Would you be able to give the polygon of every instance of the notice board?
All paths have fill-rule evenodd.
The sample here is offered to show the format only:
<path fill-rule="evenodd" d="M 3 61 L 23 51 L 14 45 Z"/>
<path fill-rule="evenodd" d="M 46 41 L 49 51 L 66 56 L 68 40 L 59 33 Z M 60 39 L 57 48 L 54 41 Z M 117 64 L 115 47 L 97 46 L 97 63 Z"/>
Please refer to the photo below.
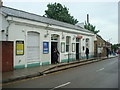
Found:
<path fill-rule="evenodd" d="M 16 55 L 24 55 L 24 41 L 16 41 Z"/>
<path fill-rule="evenodd" d="M 43 54 L 48 54 L 49 52 L 49 42 L 43 42 Z"/>

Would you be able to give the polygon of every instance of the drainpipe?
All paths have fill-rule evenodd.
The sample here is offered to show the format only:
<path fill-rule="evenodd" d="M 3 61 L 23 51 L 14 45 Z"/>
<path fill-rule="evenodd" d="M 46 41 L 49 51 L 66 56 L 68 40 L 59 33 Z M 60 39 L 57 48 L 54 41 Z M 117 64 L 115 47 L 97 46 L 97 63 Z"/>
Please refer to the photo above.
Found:
<path fill-rule="evenodd" d="M 8 41 L 8 32 L 10 25 L 9 21 L 8 20 L 8 25 L 6 29 L 6 41 Z"/>
<path fill-rule="evenodd" d="M 7 19 L 8 25 L 6 29 L 6 41 L 8 41 L 9 31 L 8 33 L 9 29 L 9 28 L 13 20 L 13 17 L 11 21 L 8 21 Z"/>

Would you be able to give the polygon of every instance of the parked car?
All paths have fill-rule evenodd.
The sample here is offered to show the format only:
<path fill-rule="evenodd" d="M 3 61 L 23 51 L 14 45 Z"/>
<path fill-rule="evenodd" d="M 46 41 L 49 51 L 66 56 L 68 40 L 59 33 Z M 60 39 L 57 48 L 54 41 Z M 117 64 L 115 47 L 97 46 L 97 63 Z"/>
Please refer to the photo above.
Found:
<path fill-rule="evenodd" d="M 118 54 L 120 54 L 120 49 L 119 49 L 115 52 Z"/>

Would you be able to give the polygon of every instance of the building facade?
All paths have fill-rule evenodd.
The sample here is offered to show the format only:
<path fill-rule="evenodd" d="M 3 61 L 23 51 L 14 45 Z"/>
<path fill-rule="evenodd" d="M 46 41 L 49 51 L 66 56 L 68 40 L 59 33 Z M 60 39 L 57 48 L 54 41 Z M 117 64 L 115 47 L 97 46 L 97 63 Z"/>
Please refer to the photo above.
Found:
<path fill-rule="evenodd" d="M 97 35 L 96 36 L 96 40 L 94 42 L 94 56 L 98 57 L 102 56 L 100 57 L 105 57 L 107 54 L 106 48 L 108 48 L 111 52 L 111 48 L 112 44 L 110 44 L 110 43 L 105 41 L 101 36 Z M 100 54 L 101 52 L 101 56 Z"/>
<path fill-rule="evenodd" d="M 50 64 L 53 62 L 52 59 L 52 50 L 55 46 L 57 48 L 60 53 L 59 60 L 59 62 L 65 62 L 78 59 L 85 58 L 85 51 L 86 47 L 88 47 L 90 52 L 90 55 L 88 56 L 93 57 L 94 55 L 94 43 L 95 37 L 94 33 L 91 32 L 79 26 L 66 23 L 51 19 L 39 16 L 39 15 L 34 14 L 19 10 L 3 6 L 2 6 L 0 10 L 0 21 L 1 19 L 0 26 L 1 27 L 0 34 L 0 41 L 13 41 L 14 43 L 13 53 L 14 51 L 13 60 L 13 65 L 14 69 L 21 68 L 29 67 L 34 66 L 41 65 Z"/>

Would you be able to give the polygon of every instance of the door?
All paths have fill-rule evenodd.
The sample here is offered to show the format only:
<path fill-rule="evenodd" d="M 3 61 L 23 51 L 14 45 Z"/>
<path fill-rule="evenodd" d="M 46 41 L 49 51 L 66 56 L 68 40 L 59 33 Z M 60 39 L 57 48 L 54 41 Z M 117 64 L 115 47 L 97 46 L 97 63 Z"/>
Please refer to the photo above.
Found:
<path fill-rule="evenodd" d="M 51 64 L 55 63 L 54 62 L 53 57 L 53 52 L 54 48 L 57 48 L 57 42 L 51 42 Z"/>
<path fill-rule="evenodd" d="M 1 41 L 0 44 L 1 44 L 0 51 L 3 53 L 0 53 L 1 56 L 2 54 L 2 57 L 0 57 L 0 63 L 2 66 L 2 68 L 0 68 L 0 71 L 5 72 L 9 71 L 13 71 L 13 59 L 14 61 L 13 56 L 14 52 L 13 51 L 14 42 L 12 41 Z M 2 59 L 2 60 L 1 61 L 1 59 Z M 2 69 L 2 70 L 1 71 L 1 69 Z"/>
<path fill-rule="evenodd" d="M 39 62 L 40 56 L 40 50 L 39 52 L 40 48 L 40 44 L 39 41 L 40 43 L 39 37 L 39 33 L 33 32 L 28 32 L 27 43 L 27 63 L 38 62 Z"/>
<path fill-rule="evenodd" d="M 79 43 L 76 43 L 76 58 L 78 61 L 79 57 Z"/>

